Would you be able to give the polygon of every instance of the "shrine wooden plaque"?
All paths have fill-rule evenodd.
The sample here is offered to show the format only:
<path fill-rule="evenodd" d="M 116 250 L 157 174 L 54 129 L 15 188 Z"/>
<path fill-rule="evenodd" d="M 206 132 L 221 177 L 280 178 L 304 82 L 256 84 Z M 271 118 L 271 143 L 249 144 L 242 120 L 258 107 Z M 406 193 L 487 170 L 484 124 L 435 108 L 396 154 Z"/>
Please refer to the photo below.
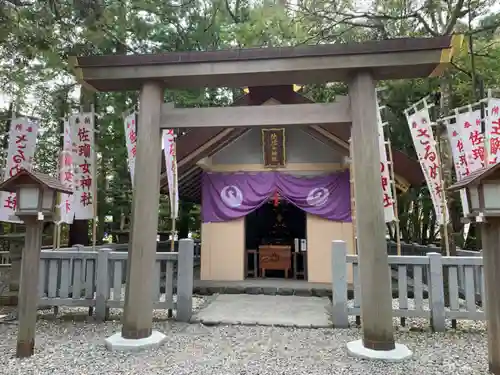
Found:
<path fill-rule="evenodd" d="M 270 168 L 285 167 L 286 163 L 285 142 L 285 128 L 274 128 L 272 129 L 262 129 L 262 137 L 263 159 L 265 168 Z"/>
<path fill-rule="evenodd" d="M 283 245 L 264 245 L 259 247 L 259 264 L 261 271 L 261 275 L 265 278 L 265 270 L 284 270 L 286 279 L 288 276 L 288 272 L 291 268 L 291 246 Z"/>

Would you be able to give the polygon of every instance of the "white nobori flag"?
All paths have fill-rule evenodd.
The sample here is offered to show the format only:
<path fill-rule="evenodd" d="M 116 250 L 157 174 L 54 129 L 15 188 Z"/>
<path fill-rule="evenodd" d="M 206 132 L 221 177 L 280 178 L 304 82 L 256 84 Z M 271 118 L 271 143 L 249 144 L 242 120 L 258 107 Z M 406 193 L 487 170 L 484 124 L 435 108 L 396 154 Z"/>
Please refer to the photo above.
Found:
<path fill-rule="evenodd" d="M 95 196 L 96 189 L 95 182 L 95 151 L 94 112 L 82 113 L 70 116 L 69 121 L 74 146 L 73 151 L 73 164 L 75 169 L 74 178 L 74 195 L 73 199 L 74 217 L 77 220 L 89 220 L 94 218 L 95 214 Z"/>
<path fill-rule="evenodd" d="M 164 152 L 166 164 L 166 169 L 168 184 L 169 194 L 171 209 L 171 217 L 175 220 L 178 216 L 178 206 L 179 202 L 178 185 L 177 163 L 176 158 L 176 144 L 175 135 L 173 129 L 163 130 L 163 140 Z"/>
<path fill-rule="evenodd" d="M 384 210 L 384 217 L 386 223 L 391 222 L 395 220 L 394 201 L 393 194 L 391 186 L 392 184 L 389 171 L 389 167 L 386 148 L 385 143 L 385 139 L 384 135 L 383 124 L 378 103 L 377 104 L 377 118 L 379 137 L 379 152 L 380 156 L 381 176 L 382 195 L 382 199 Z"/>
<path fill-rule="evenodd" d="M 436 149 L 436 144 L 433 134 L 428 107 L 426 105 L 418 111 L 414 105 L 413 109 L 413 114 L 409 114 L 408 109 L 405 113 L 412 137 L 414 145 L 423 173 L 425 177 L 435 211 L 438 222 L 442 225 L 445 225 L 449 219 L 448 209 L 443 198 L 443 187 L 440 162 Z"/>
<path fill-rule="evenodd" d="M 26 117 L 12 118 L 9 134 L 9 140 L 7 156 L 3 178 L 5 180 L 17 174 L 22 169 L 31 170 L 36 148 L 37 133 L 39 126 L 37 122 Z M 0 221 L 16 223 L 23 222 L 15 216 L 16 204 L 16 193 L 0 192 L 0 198 L 1 202 L 0 211 Z"/>
<path fill-rule="evenodd" d="M 69 121 L 64 121 L 63 144 L 63 148 L 60 154 L 60 180 L 63 185 L 73 190 L 74 192 L 74 171 L 73 156 L 74 150 L 71 129 Z M 70 224 L 72 224 L 75 216 L 74 207 L 74 195 L 68 194 L 61 194 L 60 199 L 59 210 L 60 222 Z"/>
<path fill-rule="evenodd" d="M 130 172 L 132 186 L 134 186 L 135 165 L 136 155 L 136 148 L 137 132 L 136 128 L 137 118 L 137 114 L 138 113 L 134 112 L 124 118 L 124 123 L 126 143 L 129 170 Z"/>

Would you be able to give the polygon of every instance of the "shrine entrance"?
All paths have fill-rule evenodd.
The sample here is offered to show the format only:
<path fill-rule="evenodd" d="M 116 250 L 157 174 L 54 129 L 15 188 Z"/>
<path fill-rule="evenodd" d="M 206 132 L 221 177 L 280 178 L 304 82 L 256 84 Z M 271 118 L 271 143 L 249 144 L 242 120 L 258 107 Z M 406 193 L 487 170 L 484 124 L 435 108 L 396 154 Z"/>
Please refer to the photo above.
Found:
<path fill-rule="evenodd" d="M 324 127 L 352 124 L 351 131 L 355 205 L 361 291 L 363 347 L 376 350 L 391 350 L 396 347 L 393 332 L 391 286 L 387 271 L 388 265 L 380 172 L 376 90 L 377 81 L 438 76 L 450 65 L 453 53 L 459 50 L 461 39 L 451 35 L 433 38 L 405 38 L 357 43 L 277 48 L 259 48 L 212 51 L 172 52 L 158 54 L 73 57 L 71 63 L 78 81 L 89 88 L 101 91 L 140 90 L 140 101 L 134 184 L 133 213 L 126 295 L 121 339 L 131 340 L 139 346 L 165 337 L 157 332 L 152 333 L 153 302 L 150 294 L 143 291 L 152 290 L 153 284 L 158 215 L 159 199 L 161 148 L 161 129 L 187 129 L 201 133 L 210 128 L 218 128 L 228 132 L 235 128 L 267 127 L 271 128 L 313 126 L 321 133 Z M 164 103 L 164 90 L 209 87 L 243 88 L 250 85 L 259 86 L 303 84 L 322 84 L 341 81 L 348 86 L 348 102 L 213 108 L 176 108 Z M 186 167 L 179 163 L 179 174 Z M 325 264 L 332 265 L 332 259 L 325 259 Z M 217 146 L 215 141 L 205 147 Z"/>
<path fill-rule="evenodd" d="M 307 263 L 306 212 L 286 200 L 273 198 L 245 217 L 245 277 L 250 278 L 266 277 L 271 278 L 289 278 L 307 280 Z"/>

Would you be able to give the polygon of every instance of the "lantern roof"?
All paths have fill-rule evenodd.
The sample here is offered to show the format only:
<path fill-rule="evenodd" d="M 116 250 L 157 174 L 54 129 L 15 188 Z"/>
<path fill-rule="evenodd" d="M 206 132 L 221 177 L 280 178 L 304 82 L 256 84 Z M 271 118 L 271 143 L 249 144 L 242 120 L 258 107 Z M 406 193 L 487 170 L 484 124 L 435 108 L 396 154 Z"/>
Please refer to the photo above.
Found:
<path fill-rule="evenodd" d="M 491 165 L 487 167 L 479 169 L 471 173 L 460 181 L 452 185 L 447 190 L 452 191 L 460 190 L 467 187 L 471 185 L 476 185 L 480 183 L 484 180 L 487 180 L 495 178 L 500 178 L 500 164 L 496 163 L 498 164 Z"/>
<path fill-rule="evenodd" d="M 17 174 L 0 183 L 0 191 L 15 192 L 19 185 L 35 184 L 39 185 L 43 188 L 47 188 L 52 189 L 58 192 L 69 194 L 73 194 L 73 190 L 65 186 L 57 179 L 47 174 L 39 172 L 33 171 L 29 171 L 25 169 L 21 169 Z"/>

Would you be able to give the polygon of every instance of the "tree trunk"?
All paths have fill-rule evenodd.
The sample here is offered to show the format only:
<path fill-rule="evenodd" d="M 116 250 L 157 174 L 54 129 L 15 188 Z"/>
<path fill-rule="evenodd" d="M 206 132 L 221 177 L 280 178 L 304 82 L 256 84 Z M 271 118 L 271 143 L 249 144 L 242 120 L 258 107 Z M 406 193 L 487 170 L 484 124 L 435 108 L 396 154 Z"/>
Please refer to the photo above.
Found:
<path fill-rule="evenodd" d="M 450 143 L 448 140 L 446 128 L 444 124 L 439 124 L 437 127 L 437 136 L 439 137 L 438 141 L 440 142 L 440 155 L 442 175 L 444 184 L 443 189 L 446 199 L 448 210 L 450 214 L 450 218 L 449 219 L 458 217 L 454 213 L 455 208 L 453 203 L 454 199 L 453 194 L 447 190 L 447 187 L 451 186 L 453 182 L 452 177 L 452 173 L 453 163 Z M 448 115 L 451 107 L 451 94 L 452 88 L 450 72 L 446 71 L 443 75 L 440 82 L 441 95 L 440 108 L 440 113 L 441 117 Z M 450 255 L 452 256 L 456 256 L 456 247 L 454 239 L 454 228 L 459 228 L 461 223 L 452 223 L 451 219 L 447 225 L 448 238 Z M 444 227 L 441 230 L 441 246 L 444 251 Z"/>
<path fill-rule="evenodd" d="M 191 212 L 193 204 L 187 202 L 179 201 L 179 207 L 178 230 L 178 239 L 184 238 L 188 238 L 190 228 Z"/>

